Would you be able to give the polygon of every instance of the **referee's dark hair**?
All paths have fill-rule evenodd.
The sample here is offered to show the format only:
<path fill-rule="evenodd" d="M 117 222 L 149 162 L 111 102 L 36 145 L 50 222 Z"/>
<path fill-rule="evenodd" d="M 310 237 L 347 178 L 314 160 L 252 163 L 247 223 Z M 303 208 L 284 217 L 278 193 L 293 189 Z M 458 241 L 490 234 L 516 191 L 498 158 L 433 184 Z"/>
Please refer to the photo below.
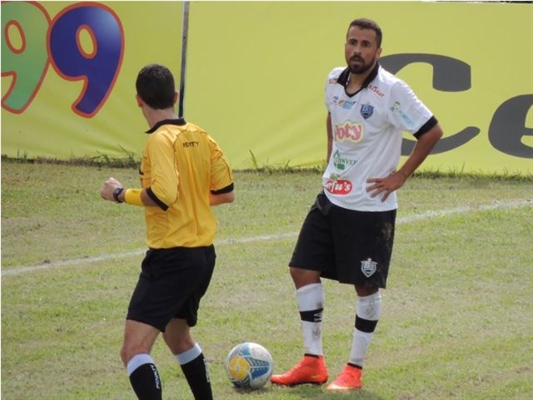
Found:
<path fill-rule="evenodd" d="M 168 68 L 159 64 L 150 64 L 141 69 L 136 80 L 136 87 L 137 93 L 144 102 L 150 107 L 154 109 L 166 109 L 174 106 L 175 87 L 174 78 L 172 74 Z"/>

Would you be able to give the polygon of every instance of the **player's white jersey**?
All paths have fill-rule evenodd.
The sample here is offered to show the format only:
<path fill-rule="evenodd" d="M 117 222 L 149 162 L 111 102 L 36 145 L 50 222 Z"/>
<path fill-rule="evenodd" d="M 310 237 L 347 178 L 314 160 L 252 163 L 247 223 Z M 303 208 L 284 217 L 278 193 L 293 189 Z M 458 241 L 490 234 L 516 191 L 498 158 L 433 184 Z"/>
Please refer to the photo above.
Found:
<path fill-rule="evenodd" d="M 368 78 L 361 90 L 351 97 L 346 94 L 345 85 L 350 72 L 344 67 L 334 68 L 329 74 L 326 82 L 325 95 L 326 106 L 331 115 L 332 133 L 333 138 L 331 156 L 323 178 L 324 191 L 332 203 L 344 208 L 361 211 L 389 211 L 397 208 L 397 197 L 394 191 L 384 203 L 381 194 L 372 199 L 365 189 L 370 185 L 365 181 L 369 178 L 386 177 L 396 170 L 401 154 L 401 146 L 404 130 L 414 134 L 432 117 L 432 113 L 416 96 L 407 84 L 378 65 Z"/>

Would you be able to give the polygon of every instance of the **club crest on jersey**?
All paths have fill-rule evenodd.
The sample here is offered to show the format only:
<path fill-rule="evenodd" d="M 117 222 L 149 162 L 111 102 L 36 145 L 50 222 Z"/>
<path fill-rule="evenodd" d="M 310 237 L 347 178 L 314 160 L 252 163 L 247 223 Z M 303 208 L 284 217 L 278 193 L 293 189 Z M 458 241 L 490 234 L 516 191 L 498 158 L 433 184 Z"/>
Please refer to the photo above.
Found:
<path fill-rule="evenodd" d="M 360 111 L 364 119 L 367 119 L 372 116 L 374 109 L 374 108 L 371 104 L 367 103 L 366 103 L 362 105 Z"/>
<path fill-rule="evenodd" d="M 366 260 L 361 261 L 361 270 L 363 273 L 367 278 L 374 274 L 376 272 L 377 266 L 377 262 L 374 261 L 370 258 Z"/>

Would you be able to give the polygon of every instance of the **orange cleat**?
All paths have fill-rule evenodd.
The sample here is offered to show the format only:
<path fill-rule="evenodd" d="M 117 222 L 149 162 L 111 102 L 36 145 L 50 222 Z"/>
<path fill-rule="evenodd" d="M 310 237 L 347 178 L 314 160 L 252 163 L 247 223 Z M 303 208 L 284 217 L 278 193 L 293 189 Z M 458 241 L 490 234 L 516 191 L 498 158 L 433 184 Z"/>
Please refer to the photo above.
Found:
<path fill-rule="evenodd" d="M 328 377 L 327 369 L 324 360 L 323 356 L 319 356 L 305 355 L 303 359 L 292 368 L 292 369 L 285 373 L 280 375 L 272 375 L 270 379 L 272 383 L 277 385 L 292 386 L 303 384 L 313 384 L 322 385 L 327 381 Z"/>
<path fill-rule="evenodd" d="M 350 365 L 346 365 L 342 373 L 331 383 L 327 387 L 327 391 L 336 392 L 349 392 L 355 390 L 361 389 L 362 385 L 362 369 L 354 367 Z"/>

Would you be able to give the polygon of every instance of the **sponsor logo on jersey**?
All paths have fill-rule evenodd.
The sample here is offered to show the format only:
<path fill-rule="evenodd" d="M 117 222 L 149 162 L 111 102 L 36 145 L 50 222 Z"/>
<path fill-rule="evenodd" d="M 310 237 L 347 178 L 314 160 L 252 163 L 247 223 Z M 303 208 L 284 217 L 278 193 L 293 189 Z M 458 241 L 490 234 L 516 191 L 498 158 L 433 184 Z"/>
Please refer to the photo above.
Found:
<path fill-rule="evenodd" d="M 353 185 L 351 181 L 345 180 L 333 180 L 329 179 L 325 184 L 325 189 L 329 192 L 336 195 L 346 195 L 352 191 Z"/>
<path fill-rule="evenodd" d="M 362 140 L 364 133 L 363 125 L 360 123 L 355 123 L 348 121 L 343 124 L 339 124 L 335 125 L 334 130 L 334 136 L 335 140 L 340 142 L 349 141 L 356 143 Z"/>
<path fill-rule="evenodd" d="M 333 159 L 333 163 L 336 169 L 341 170 L 341 171 L 346 169 L 346 167 L 354 166 L 357 162 L 358 161 L 347 158 L 342 157 L 342 156 L 338 150 L 334 152 Z"/>
<path fill-rule="evenodd" d="M 364 119 L 367 119 L 373 115 L 374 108 L 371 104 L 367 103 L 366 103 L 362 105 L 360 111 Z"/>
<path fill-rule="evenodd" d="M 414 128 L 415 124 L 413 120 L 406 114 L 404 112 L 401 108 L 401 104 L 399 102 L 395 102 L 391 108 L 392 113 L 397 113 L 405 124 L 407 128 Z"/>
<path fill-rule="evenodd" d="M 351 109 L 356 102 L 357 101 L 345 100 L 339 100 L 338 102 L 338 106 L 340 106 L 344 109 L 348 109 L 347 110 Z"/>
<path fill-rule="evenodd" d="M 377 266 L 377 262 L 374 261 L 370 258 L 366 260 L 361 261 L 361 270 L 363 273 L 367 278 L 374 274 L 376 272 Z"/>
<path fill-rule="evenodd" d="M 384 97 L 384 93 L 381 92 L 377 86 L 370 84 L 369 83 L 368 88 L 369 90 L 380 97 Z"/>
<path fill-rule="evenodd" d="M 351 109 L 356 102 L 357 101 L 339 99 L 339 96 L 334 96 L 332 99 L 333 104 L 337 105 L 343 108 L 348 110 Z"/>

